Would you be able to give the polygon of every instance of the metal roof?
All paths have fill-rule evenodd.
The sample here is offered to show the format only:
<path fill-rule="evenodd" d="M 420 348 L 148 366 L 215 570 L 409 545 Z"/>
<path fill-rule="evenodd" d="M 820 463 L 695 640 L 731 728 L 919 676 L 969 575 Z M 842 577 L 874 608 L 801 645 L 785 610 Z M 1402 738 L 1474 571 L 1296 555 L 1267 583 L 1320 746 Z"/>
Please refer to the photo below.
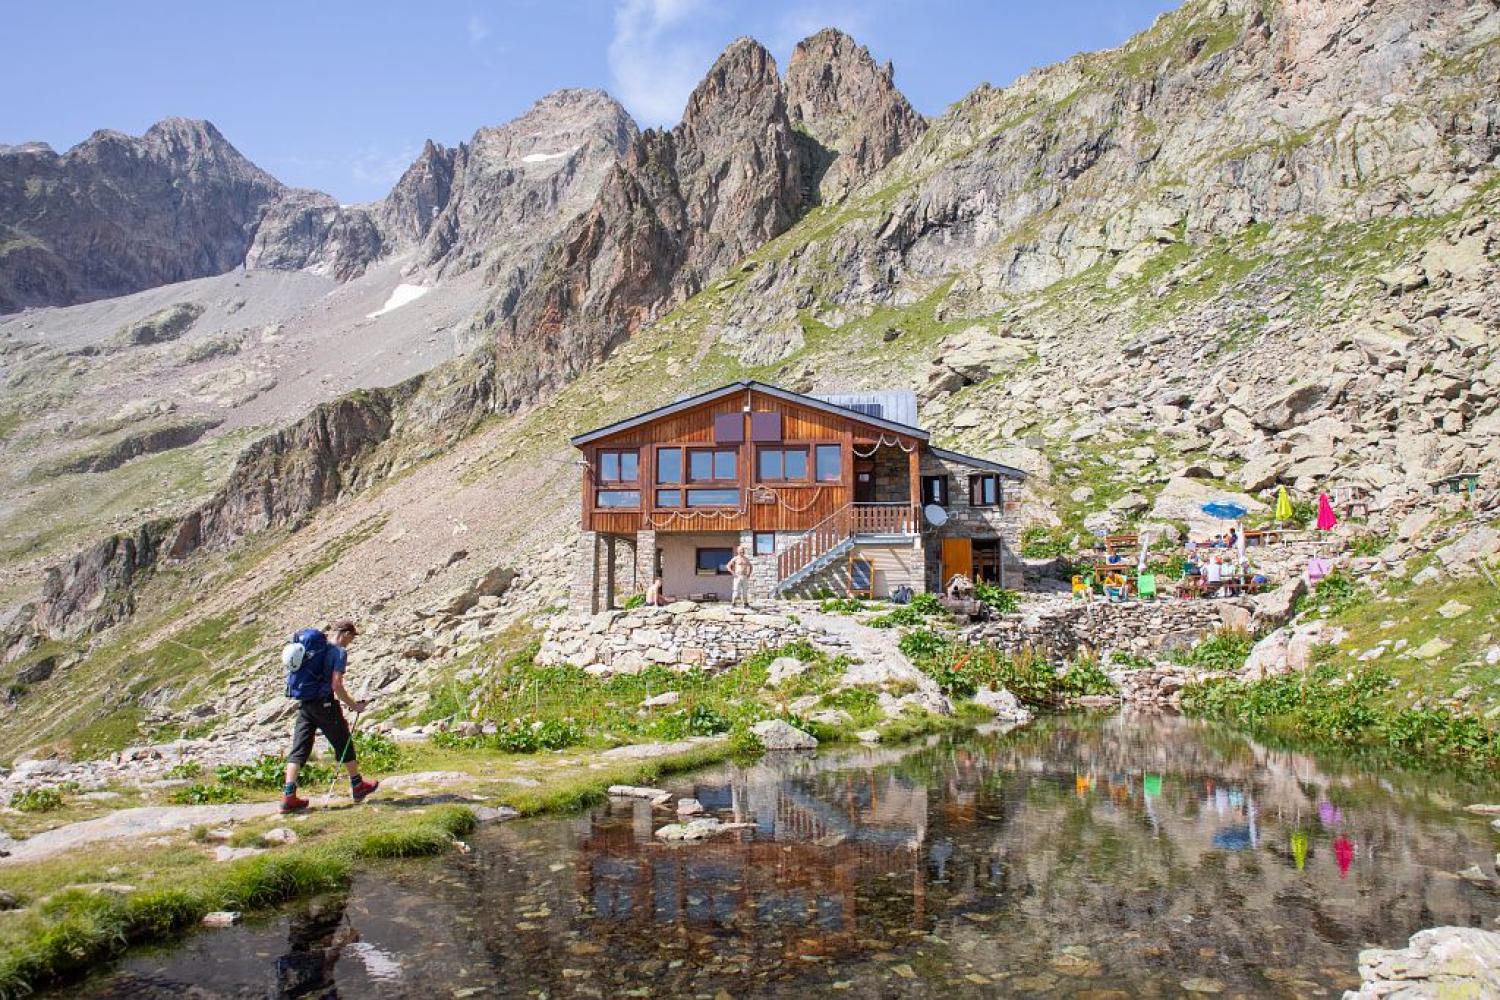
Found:
<path fill-rule="evenodd" d="M 916 393 L 909 390 L 885 390 L 881 391 L 826 393 L 816 393 L 814 397 L 841 407 L 880 416 L 884 419 L 914 428 L 919 427 Z"/>
<path fill-rule="evenodd" d="M 757 391 L 781 399 L 837 414 L 859 423 L 925 440 L 929 437 L 928 432 L 910 424 L 871 415 L 823 398 L 794 392 L 753 380 L 741 380 L 719 388 L 707 391 L 602 427 L 572 437 L 569 442 L 576 447 L 593 441 L 747 389 Z M 913 394 L 911 407 L 914 417 L 915 399 Z"/>
<path fill-rule="evenodd" d="M 1020 480 L 1026 479 L 1027 475 L 1023 470 L 988 460 L 929 445 L 928 451 L 935 457 L 940 459 L 957 462 L 1001 474 L 1013 479 Z"/>

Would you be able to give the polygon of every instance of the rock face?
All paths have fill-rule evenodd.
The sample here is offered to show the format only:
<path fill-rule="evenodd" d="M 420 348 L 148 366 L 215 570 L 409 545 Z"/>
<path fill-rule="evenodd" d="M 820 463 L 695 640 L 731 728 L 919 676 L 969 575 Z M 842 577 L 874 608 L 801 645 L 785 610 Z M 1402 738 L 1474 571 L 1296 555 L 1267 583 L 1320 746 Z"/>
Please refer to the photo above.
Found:
<path fill-rule="evenodd" d="M 120 295 L 153 286 L 227 271 L 243 261 L 260 214 L 283 192 L 281 184 L 248 161 L 208 122 L 171 118 L 158 123 L 138 138 L 111 131 L 99 131 L 63 155 L 36 144 L 0 150 L 0 263 L 0 314 L 29 306 L 67 304 Z"/>
<path fill-rule="evenodd" d="M 920 120 L 865 52 L 837 32 L 825 32 L 796 58 L 798 70 L 784 87 L 771 54 L 756 41 L 741 38 L 724 52 L 691 95 L 681 123 L 669 131 L 649 131 L 639 136 L 606 178 L 593 206 L 566 230 L 548 254 L 534 285 L 518 296 L 505 289 L 482 320 L 495 334 L 500 352 L 500 386 L 503 405 L 518 406 L 567 381 L 643 325 L 703 288 L 707 281 L 788 228 L 819 199 L 821 179 L 827 179 L 831 193 L 840 192 L 889 160 L 920 133 Z M 799 134 L 788 111 L 789 95 L 799 101 Z M 828 179 L 831 162 L 839 169 Z"/>
<path fill-rule="evenodd" d="M 796 44 L 788 65 L 785 80 L 787 112 L 793 127 L 812 140 L 807 151 L 812 160 L 812 177 L 822 202 L 837 200 L 884 166 L 919 139 L 927 124 L 895 86 L 892 65 L 878 66 L 867 50 L 836 29 L 825 29 Z"/>
<path fill-rule="evenodd" d="M 1467 927 L 1440 927 L 1420 931 L 1411 937 L 1407 949 L 1366 949 L 1358 955 L 1362 987 L 1344 992 L 1344 1000 L 1413 1000 L 1430 997 L 1478 998 L 1500 995 L 1500 933 Z"/>

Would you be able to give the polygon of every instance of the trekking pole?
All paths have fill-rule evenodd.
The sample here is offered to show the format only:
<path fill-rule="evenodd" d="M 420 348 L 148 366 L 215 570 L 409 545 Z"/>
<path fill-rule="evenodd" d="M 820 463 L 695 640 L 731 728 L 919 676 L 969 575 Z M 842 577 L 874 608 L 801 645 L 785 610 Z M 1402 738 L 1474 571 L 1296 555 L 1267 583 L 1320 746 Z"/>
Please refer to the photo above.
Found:
<path fill-rule="evenodd" d="M 361 712 L 356 710 L 353 723 L 350 728 L 349 736 L 335 763 L 332 776 L 328 785 L 325 790 L 325 800 L 331 796 L 332 789 L 340 774 L 338 768 L 344 764 L 348 756 L 357 728 Z"/>

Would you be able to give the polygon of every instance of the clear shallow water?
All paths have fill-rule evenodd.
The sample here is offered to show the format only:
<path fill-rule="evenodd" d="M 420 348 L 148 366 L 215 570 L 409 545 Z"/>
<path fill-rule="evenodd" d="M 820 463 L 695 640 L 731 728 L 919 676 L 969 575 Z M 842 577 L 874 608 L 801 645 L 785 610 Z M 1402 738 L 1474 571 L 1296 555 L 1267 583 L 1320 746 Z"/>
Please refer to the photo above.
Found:
<path fill-rule="evenodd" d="M 926 744 L 765 760 L 749 769 L 726 765 L 667 784 L 723 817 L 755 822 L 756 829 L 696 845 L 660 845 L 651 833 L 671 817 L 637 803 L 613 802 L 585 816 L 510 823 L 475 834 L 471 855 L 361 874 L 345 896 L 321 899 L 251 926 L 199 933 L 174 950 L 131 957 L 67 995 L 101 998 L 211 997 L 722 996 L 850 996 L 1335 997 L 1355 983 L 1359 948 L 1400 945 L 1417 929 L 1440 924 L 1495 926 L 1500 900 L 1452 875 L 1475 863 L 1490 872 L 1498 843 L 1485 822 L 1460 807 L 1500 791 L 1453 786 L 1428 776 L 1370 770 L 1261 746 L 1218 729 L 1167 715 L 1051 718 L 1010 734 L 935 739 Z"/>

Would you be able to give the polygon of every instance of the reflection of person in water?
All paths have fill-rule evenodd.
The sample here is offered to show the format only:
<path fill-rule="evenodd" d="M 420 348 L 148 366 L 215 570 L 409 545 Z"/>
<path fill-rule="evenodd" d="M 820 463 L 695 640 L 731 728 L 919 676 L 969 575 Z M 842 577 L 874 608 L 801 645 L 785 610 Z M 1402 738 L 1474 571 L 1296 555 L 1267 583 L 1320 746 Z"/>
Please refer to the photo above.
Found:
<path fill-rule="evenodd" d="M 279 1000 L 309 996 L 332 998 L 338 996 L 332 972 L 344 947 L 358 938 L 358 933 L 344 921 L 344 898 L 313 901 L 306 910 L 293 916 L 288 929 L 288 951 L 277 959 L 276 968 L 277 989 L 275 995 Z"/>

